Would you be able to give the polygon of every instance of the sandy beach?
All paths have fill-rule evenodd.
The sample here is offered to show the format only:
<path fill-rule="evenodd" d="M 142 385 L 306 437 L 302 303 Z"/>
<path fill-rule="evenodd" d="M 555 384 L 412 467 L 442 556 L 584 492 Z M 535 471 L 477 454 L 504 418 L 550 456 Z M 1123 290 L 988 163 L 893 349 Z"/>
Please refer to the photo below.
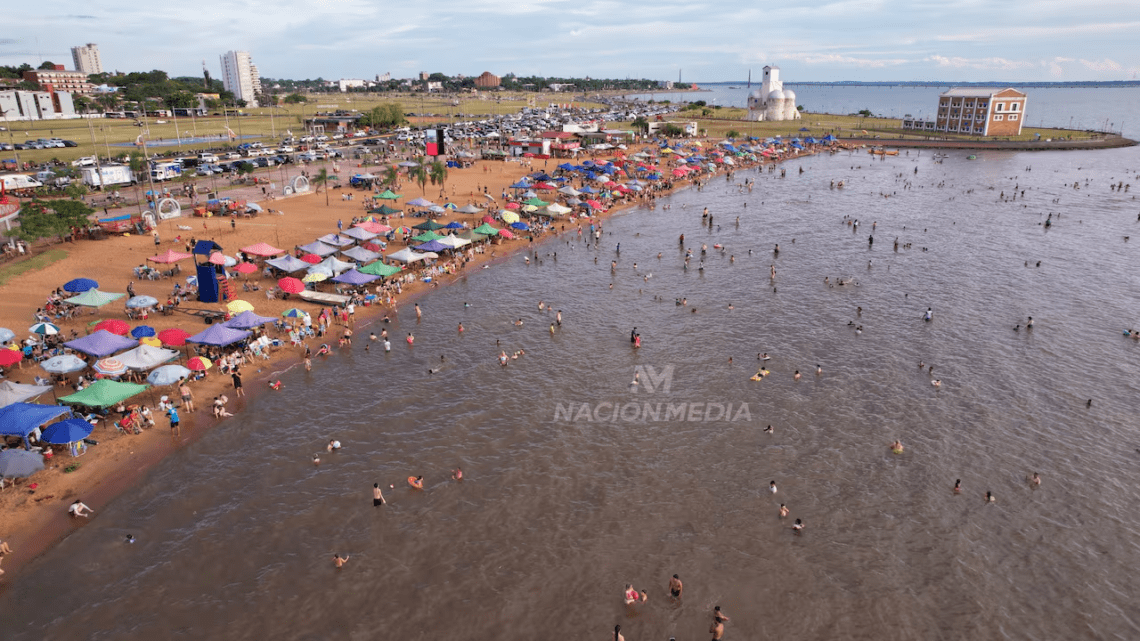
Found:
<path fill-rule="evenodd" d="M 186 239 L 214 240 L 228 256 L 246 246 L 263 241 L 286 251 L 337 230 L 338 219 L 348 227 L 353 217 L 365 215 L 371 192 L 345 188 L 323 192 L 261 203 L 284 214 L 263 213 L 252 219 L 196 218 L 184 217 L 159 223 L 160 246 L 149 236 L 128 235 L 52 246 L 69 252 L 66 258 L 14 278 L 0 288 L 0 293 L 8 302 L 0 312 L 0 326 L 12 328 L 20 340 L 49 293 L 75 277 L 86 277 L 99 281 L 101 291 L 124 292 L 132 281 L 136 293 L 166 300 L 176 280 L 137 280 L 131 271 L 149 257 L 168 249 L 183 250 Z M 205 436 L 210 428 L 225 420 L 213 418 L 209 409 L 211 398 L 225 393 L 230 397 L 229 412 L 241 412 L 247 400 L 234 397 L 230 376 L 214 371 L 207 378 L 192 384 L 197 412 L 182 414 L 181 436 L 171 436 L 166 417 L 155 414 L 156 426 L 137 435 L 124 435 L 104 421 L 89 437 L 99 442 L 78 459 L 57 452 L 45 471 L 0 492 L 0 511 L 6 516 L 0 526 L 0 540 L 9 541 L 13 551 L 5 564 L 9 574 L 82 524 L 68 517 L 66 506 L 78 497 L 97 511 L 172 452 Z M 565 160 L 534 158 L 523 162 L 477 161 L 470 169 L 451 169 L 442 195 L 439 186 L 398 185 L 402 203 L 420 196 L 436 201 L 494 207 L 482 194 L 484 189 L 502 204 L 501 193 L 525 175 L 542 170 L 552 172 Z M 476 253 L 463 270 L 426 284 L 420 280 L 405 286 L 395 305 L 404 307 L 428 291 L 530 246 L 522 233 L 513 240 L 496 239 L 485 253 Z M 246 278 L 239 275 L 232 280 L 236 298 L 249 301 L 259 315 L 279 317 L 284 310 L 297 306 L 317 316 L 320 306 L 297 300 L 268 300 L 264 291 L 276 283 L 257 272 Z M 245 387 L 255 394 L 269 391 L 267 381 L 298 365 L 304 348 L 290 347 L 286 339 L 269 360 L 250 362 L 242 371 Z M 59 323 L 64 334 L 76 331 L 83 336 L 90 322 L 110 318 L 126 319 L 120 302 Z M 174 326 L 195 334 L 206 328 L 201 319 L 181 313 L 166 316 L 153 313 L 145 323 L 160 331 Z M 9 380 L 28 384 L 43 370 L 27 360 L 7 374 Z M 358 331 L 390 309 L 383 306 L 359 307 L 354 319 Z M 162 394 L 176 396 L 172 388 L 157 388 L 130 400 L 154 407 Z M 458 220 L 477 227 L 483 214 L 494 214 L 494 208 L 477 216 L 449 213 L 439 221 Z M 183 307 L 224 311 L 224 304 L 206 304 L 187 299 Z M 321 342 L 333 344 L 331 358 L 337 355 L 334 337 L 308 340 L 314 351 Z M 345 162 L 338 169 L 343 182 L 358 169 Z M 191 261 L 183 261 L 178 281 L 193 273 Z M 262 291 L 242 292 L 242 281 L 261 285 Z M 553 231 L 577 227 L 566 219 L 556 222 Z M 412 226 L 423 219 L 394 219 L 393 224 Z M 638 204 L 634 202 L 612 207 L 605 215 Z M 66 474 L 62 469 L 77 462 L 81 467 Z M 57 388 L 58 397 L 71 392 L 71 388 Z M 319 371 L 321 358 L 313 361 L 314 371 Z M 284 334 L 269 328 L 270 337 Z M 398 241 L 388 251 L 403 247 Z M 679 179 L 674 188 L 688 183 Z M 319 289 L 332 292 L 330 284 Z M 46 395 L 39 402 L 52 402 Z"/>

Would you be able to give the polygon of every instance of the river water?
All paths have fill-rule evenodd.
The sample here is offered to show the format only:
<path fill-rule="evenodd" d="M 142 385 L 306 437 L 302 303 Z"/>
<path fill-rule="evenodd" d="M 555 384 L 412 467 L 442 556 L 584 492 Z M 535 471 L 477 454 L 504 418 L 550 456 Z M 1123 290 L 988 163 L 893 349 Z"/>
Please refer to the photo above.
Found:
<path fill-rule="evenodd" d="M 715 603 L 731 616 L 728 639 L 1134 639 L 1139 636 L 1140 446 L 1137 415 L 1139 345 L 1120 332 L 1140 325 L 1136 250 L 1140 249 L 1140 155 L 1126 149 L 1097 152 L 952 154 L 941 164 L 927 151 L 880 160 L 849 152 L 788 162 L 787 176 L 749 171 L 659 201 L 672 207 L 629 211 L 608 221 L 600 251 L 570 235 L 541 244 L 530 266 L 519 256 L 422 298 L 423 321 L 404 308 L 392 324 L 393 353 L 356 348 L 284 375 L 284 391 L 257 395 L 206 437 L 176 453 L 22 573 L 0 603 L 6 639 L 606 639 L 618 622 L 629 640 L 703 639 Z M 697 251 L 707 242 L 705 269 L 683 269 L 678 233 Z M 626 582 L 648 591 L 650 601 L 627 613 L 620 596 Z M 798 537 L 776 513 L 781 502 L 807 525 Z M 684 599 L 675 605 L 665 595 L 669 575 L 685 581 Z M 395 484 L 382 508 L 371 506 L 372 483 Z M 552 314 L 537 310 L 540 299 L 563 311 L 564 324 L 551 336 Z M 758 352 L 771 354 L 769 378 L 753 383 Z M 500 368 L 497 346 L 527 353 Z M 403 479 L 420 473 L 427 489 L 413 492 Z M 333 553 L 352 556 L 343 570 L 331 567 Z M 332 436 L 345 445 L 337 454 L 322 453 Z M 447 478 L 457 464 L 467 472 L 462 484 Z M 715 215 L 711 230 L 700 222 L 704 205 Z M 738 193 L 744 177 L 757 180 L 753 193 Z M 858 281 L 829 289 L 824 276 Z M 1119 179 L 1133 185 L 1127 194 L 1108 190 Z M 1036 470 L 1044 482 L 1034 490 L 1024 478 Z M 638 351 L 628 341 L 633 326 L 644 340 Z M 898 456 L 887 447 L 897 437 L 907 446 Z M 1014 332 L 1031 315 L 1036 327 Z"/>

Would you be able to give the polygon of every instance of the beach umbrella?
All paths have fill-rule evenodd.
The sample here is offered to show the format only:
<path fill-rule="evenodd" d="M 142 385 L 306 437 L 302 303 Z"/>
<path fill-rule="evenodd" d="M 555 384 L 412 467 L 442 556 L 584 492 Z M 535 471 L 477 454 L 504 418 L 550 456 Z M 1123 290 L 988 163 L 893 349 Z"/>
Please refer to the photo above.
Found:
<path fill-rule="evenodd" d="M 234 266 L 235 271 L 240 273 L 247 274 L 253 273 L 259 270 L 258 266 L 252 263 L 247 262 L 243 262 L 238 264 Z"/>
<path fill-rule="evenodd" d="M 29 331 L 33 333 L 45 336 L 50 335 L 55 335 L 59 333 L 59 327 L 51 323 L 45 322 L 40 322 L 29 327 Z"/>
<path fill-rule="evenodd" d="M 192 258 L 193 254 L 175 251 L 171 248 L 162 254 L 150 257 L 146 260 L 153 262 L 164 264 L 171 264 L 188 258 Z"/>
<path fill-rule="evenodd" d="M 500 216 L 503 221 L 508 224 L 518 222 L 519 218 L 518 214 L 508 211 L 503 211 Z"/>
<path fill-rule="evenodd" d="M 287 277 L 279 280 L 277 285 L 285 292 L 295 294 L 305 290 L 304 284 L 301 280 L 291 277 Z"/>
<path fill-rule="evenodd" d="M 306 312 L 297 308 L 290 308 L 282 313 L 282 317 L 295 318 L 300 318 L 305 316 Z"/>
<path fill-rule="evenodd" d="M 315 254 L 304 254 L 300 259 L 304 262 L 311 264 L 317 264 L 321 262 L 322 258 Z"/>
<path fill-rule="evenodd" d="M 329 275 L 322 271 L 316 271 L 306 275 L 302 280 L 303 283 L 309 283 L 320 282 L 328 279 Z"/>
<path fill-rule="evenodd" d="M 112 376 L 120 375 L 128 371 L 127 366 L 121 361 L 115 358 L 105 358 L 96 362 L 93 367 L 97 372 Z"/>
<path fill-rule="evenodd" d="M 399 234 L 406 235 L 412 233 L 412 229 L 406 226 L 399 226 L 401 227 L 394 228 L 393 231 L 395 234 Z"/>
<path fill-rule="evenodd" d="M 0 477 L 7 478 L 26 478 L 38 471 L 44 469 L 43 455 L 38 452 L 34 452 L 21 449 L 9 449 L 0 452 Z"/>
<path fill-rule="evenodd" d="M 130 336 L 133 338 L 140 339 L 144 337 L 156 337 L 157 331 L 152 327 L 144 325 L 140 325 L 130 330 Z"/>
<path fill-rule="evenodd" d="M 170 346 L 181 346 L 186 344 L 186 339 L 192 335 L 184 330 L 176 328 L 172 328 L 158 332 L 157 337 L 163 344 Z"/>
<path fill-rule="evenodd" d="M 401 198 L 402 196 L 394 193 L 390 190 L 385 190 L 383 193 L 375 195 L 373 199 L 386 200 L 395 200 Z"/>
<path fill-rule="evenodd" d="M 378 222 L 367 222 L 359 223 L 355 226 L 374 235 L 384 234 L 391 230 L 391 227 L 385 225 Z"/>
<path fill-rule="evenodd" d="M 129 324 L 124 321 L 117 319 L 106 319 L 96 324 L 92 331 L 95 332 L 101 330 L 105 330 L 113 334 L 121 336 L 126 336 L 130 330 Z"/>
<path fill-rule="evenodd" d="M 497 221 L 491 216 L 484 216 L 480 221 L 486 224 L 493 224 Z"/>
<path fill-rule="evenodd" d="M 145 336 L 139 339 L 140 344 L 155 347 L 159 347 L 163 344 L 161 340 L 154 336 Z"/>
<path fill-rule="evenodd" d="M 500 229 L 498 232 L 499 236 L 508 239 L 514 239 L 515 237 L 513 233 L 506 229 Z"/>
<path fill-rule="evenodd" d="M 90 289 L 94 289 L 98 287 L 98 283 L 92 279 L 84 278 L 76 278 L 64 284 L 63 289 L 68 292 L 77 293 L 81 293 Z"/>
<path fill-rule="evenodd" d="M 237 314 L 248 311 L 252 311 L 254 307 L 252 304 L 244 300 L 239 299 L 230 302 L 227 304 L 227 308 L 231 313 Z"/>
<path fill-rule="evenodd" d="M 447 229 L 464 229 L 464 224 L 457 221 L 453 221 L 444 226 Z"/>
<path fill-rule="evenodd" d="M 506 205 L 505 208 L 509 210 L 516 210 L 520 208 L 521 206 L 519 203 L 515 202 L 511 202 Z"/>
<path fill-rule="evenodd" d="M 102 292 L 97 289 L 91 288 L 74 297 L 66 299 L 64 302 L 73 305 L 79 305 L 93 307 L 100 307 L 125 296 L 123 293 L 114 293 Z"/>
<path fill-rule="evenodd" d="M 6 342 L 10 341 L 15 338 L 15 333 L 11 330 L 7 328 L 0 328 L 0 342 Z"/>
<path fill-rule="evenodd" d="M 53 424 L 44 429 L 39 440 L 51 444 L 67 444 L 80 441 L 89 436 L 93 430 L 93 425 L 81 418 L 70 418 Z"/>
<path fill-rule="evenodd" d="M 12 349 L 0 349 L 0 367 L 9 367 L 19 362 L 23 358 L 23 354 L 21 351 Z"/>
<path fill-rule="evenodd" d="M 189 369 L 195 371 L 205 371 L 212 367 L 212 360 L 200 356 L 189 359 L 186 366 Z"/>
<path fill-rule="evenodd" d="M 531 229 L 528 224 L 523 222 L 514 222 L 509 226 L 513 229 L 524 231 Z"/>
<path fill-rule="evenodd" d="M 157 299 L 153 297 L 144 295 L 131 297 L 126 303 L 126 308 L 139 309 L 153 307 L 157 305 L 158 303 Z"/>
<path fill-rule="evenodd" d="M 68 354 L 53 357 L 41 362 L 40 365 L 44 370 L 50 373 L 63 374 L 79 371 L 85 369 L 88 365 L 85 361 L 74 355 Z"/>
<path fill-rule="evenodd" d="M 462 207 L 457 210 L 458 213 L 471 214 L 476 214 L 482 212 L 483 210 L 471 204 L 469 204 Z"/>
<path fill-rule="evenodd" d="M 173 364 L 159 367 L 153 370 L 147 377 L 147 382 L 153 385 L 158 386 L 172 385 L 178 382 L 183 378 L 187 377 L 191 374 L 191 370 L 180 365 Z"/>

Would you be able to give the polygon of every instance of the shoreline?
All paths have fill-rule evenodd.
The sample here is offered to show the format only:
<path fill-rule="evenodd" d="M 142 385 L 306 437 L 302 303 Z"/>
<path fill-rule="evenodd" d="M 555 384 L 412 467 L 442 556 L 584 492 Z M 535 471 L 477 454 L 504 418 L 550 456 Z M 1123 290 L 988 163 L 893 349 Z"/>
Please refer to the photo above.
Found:
<path fill-rule="evenodd" d="M 121 496 L 172 453 L 194 443 L 223 421 L 209 416 L 209 396 L 232 392 L 229 376 L 216 373 L 194 385 L 195 412 L 183 414 L 181 427 L 185 434 L 167 439 L 165 434 L 169 428 L 163 416 L 155 414 L 156 425 L 137 435 L 120 435 L 104 423 L 91 435 L 92 439 L 128 444 L 103 453 L 94 445 L 97 458 L 78 460 L 91 477 L 81 492 L 84 502 L 98 509 Z M 7 582 L 0 579 L 0 595 L 10 589 L 20 570 L 84 525 L 66 514 L 65 502 L 81 495 L 69 489 L 58 496 L 54 494 L 34 500 L 42 505 L 33 506 L 26 516 L 23 529 L 5 534 L 15 552 L 4 557 Z M 543 234 L 530 243 L 520 234 L 516 239 L 523 242 L 505 241 L 478 255 L 459 271 L 434 278 L 431 285 L 418 280 L 405 287 L 394 305 L 358 306 L 352 322 L 358 341 L 368 339 L 359 331 L 376 323 L 385 314 L 414 303 L 439 287 L 446 287 L 468 276 L 471 270 L 496 265 L 528 249 L 573 232 L 580 218 L 575 218 L 575 223 L 562 232 L 554 231 Z M 285 344 L 274 352 L 269 360 L 248 362 L 244 370 L 243 381 L 247 396 L 231 398 L 227 408 L 236 415 L 245 410 L 249 401 L 269 391 L 267 383 L 301 365 L 303 350 Z M 791 159 L 816 155 L 816 151 L 809 149 L 797 154 L 735 167 L 732 172 L 756 170 Z M 509 164 L 497 176 L 511 184 L 520 176 L 542 170 L 538 167 Z M 615 215 L 646 206 L 635 201 L 615 205 L 591 218 L 603 222 Z M 694 186 L 692 179 L 674 179 L 672 189 L 658 193 L 657 197 L 667 197 Z M 173 389 L 152 388 L 140 403 L 153 404 L 161 394 L 172 395 Z M 172 227 L 179 223 L 197 223 L 198 219 L 190 217 L 162 221 Z M 333 217 L 344 212 L 318 203 L 318 209 Z M 61 467 L 66 464 L 61 455 L 49 462 L 46 468 Z M 294 198 L 309 201 L 325 200 L 314 192 Z M 692 138 L 707 147 L 716 144 L 707 138 Z M 6 488 L 3 492 L 20 492 L 29 489 L 26 482 L 14 490 Z M 329 342 L 338 325 L 330 324 L 330 333 L 323 340 Z M 72 256 L 59 262 L 75 261 Z M 332 355 L 343 348 L 333 347 Z M 219 226 L 227 219 L 219 218 Z"/>

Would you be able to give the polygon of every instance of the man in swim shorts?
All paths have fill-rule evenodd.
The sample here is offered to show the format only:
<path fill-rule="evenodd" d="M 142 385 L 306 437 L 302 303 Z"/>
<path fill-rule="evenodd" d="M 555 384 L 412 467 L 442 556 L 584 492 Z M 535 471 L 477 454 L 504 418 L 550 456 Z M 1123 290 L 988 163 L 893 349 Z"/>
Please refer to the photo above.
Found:
<path fill-rule="evenodd" d="M 673 598 L 680 598 L 683 590 L 683 584 L 678 575 L 674 574 L 669 582 L 669 589 Z"/>
<path fill-rule="evenodd" d="M 373 496 L 373 507 L 383 505 L 385 501 L 378 483 L 374 483 Z"/>

